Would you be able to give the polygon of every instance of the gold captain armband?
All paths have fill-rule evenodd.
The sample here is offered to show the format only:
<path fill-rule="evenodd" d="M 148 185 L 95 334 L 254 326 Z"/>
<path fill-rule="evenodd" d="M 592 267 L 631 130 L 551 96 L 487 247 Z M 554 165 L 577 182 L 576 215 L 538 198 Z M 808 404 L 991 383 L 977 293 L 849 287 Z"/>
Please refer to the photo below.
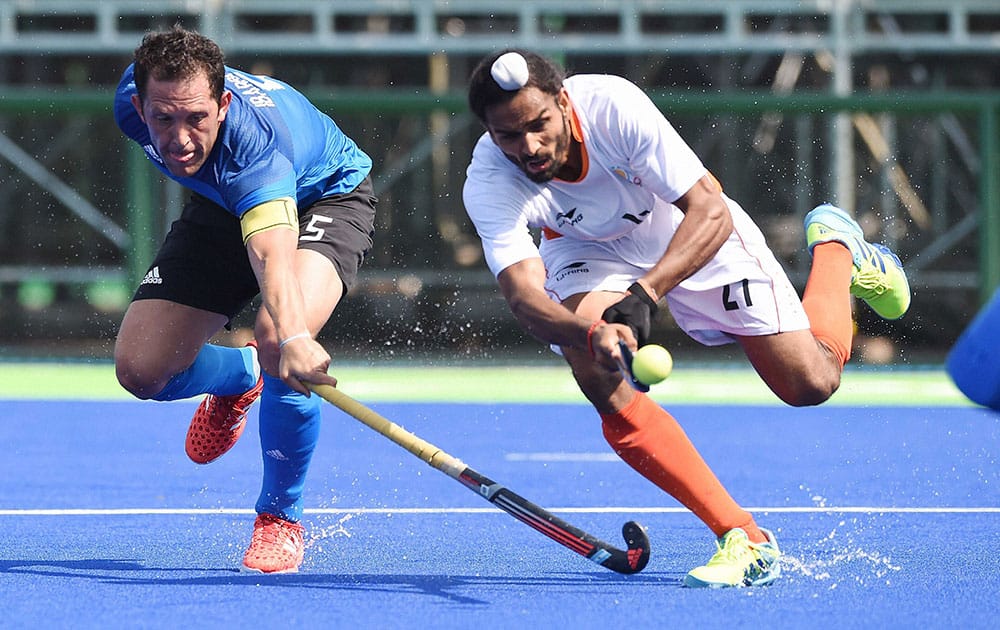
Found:
<path fill-rule="evenodd" d="M 248 241 L 251 236 L 276 228 L 288 228 L 298 232 L 299 228 L 297 206 L 293 198 L 278 198 L 258 205 L 245 212 L 240 220 L 244 244 Z"/>

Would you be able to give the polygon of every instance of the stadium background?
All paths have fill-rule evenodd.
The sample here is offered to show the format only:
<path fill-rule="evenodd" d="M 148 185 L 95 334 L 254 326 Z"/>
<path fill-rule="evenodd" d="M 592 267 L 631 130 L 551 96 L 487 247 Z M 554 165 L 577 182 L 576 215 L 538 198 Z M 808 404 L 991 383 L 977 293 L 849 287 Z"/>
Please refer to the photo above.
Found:
<path fill-rule="evenodd" d="M 499 296 L 461 202 L 462 177 L 480 127 L 464 108 L 464 81 L 481 55 L 508 46 L 524 46 L 552 55 L 573 72 L 621 73 L 646 89 L 733 197 L 756 218 L 800 291 L 809 266 L 800 219 L 814 205 L 828 200 L 854 209 L 870 239 L 886 242 L 903 257 L 914 291 L 913 308 L 903 320 L 886 324 L 859 308 L 856 363 L 898 366 L 940 364 L 951 344 L 1000 280 L 1000 6 L 995 0 L 707 0 L 696 3 L 675 0 L 347 1 L 0 0 L 0 353 L 4 358 L 110 360 L 115 331 L 130 295 L 180 206 L 183 190 L 161 179 L 115 127 L 110 111 L 114 86 L 144 32 L 178 23 L 210 35 L 221 44 L 231 65 L 281 78 L 306 92 L 373 157 L 379 204 L 376 244 L 357 286 L 319 337 L 338 361 L 557 362 L 544 347 L 521 332 Z M 703 350 L 678 332 L 665 310 L 654 336 L 684 358 L 738 361 L 732 349 Z"/>

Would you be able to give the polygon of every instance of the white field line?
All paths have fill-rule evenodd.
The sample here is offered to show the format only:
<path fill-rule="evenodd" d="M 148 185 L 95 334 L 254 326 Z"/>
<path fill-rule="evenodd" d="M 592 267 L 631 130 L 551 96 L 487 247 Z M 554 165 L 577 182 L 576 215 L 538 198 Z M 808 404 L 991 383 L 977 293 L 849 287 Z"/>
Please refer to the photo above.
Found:
<path fill-rule="evenodd" d="M 38 509 L 0 509 L 0 516 L 64 516 L 177 515 L 253 515 L 255 510 L 243 508 L 73 508 L 59 509 L 42 508 Z M 916 507 L 864 506 L 768 507 L 746 507 L 749 512 L 762 513 L 803 513 L 826 514 L 858 513 L 867 514 L 1000 514 L 1000 507 Z M 305 509 L 305 513 L 314 515 L 325 514 L 476 514 L 503 513 L 497 508 L 488 507 L 470 508 L 321 508 Z M 690 511 L 682 507 L 644 507 L 624 506 L 620 507 L 572 507 L 548 508 L 548 512 L 571 514 L 686 514 Z"/>

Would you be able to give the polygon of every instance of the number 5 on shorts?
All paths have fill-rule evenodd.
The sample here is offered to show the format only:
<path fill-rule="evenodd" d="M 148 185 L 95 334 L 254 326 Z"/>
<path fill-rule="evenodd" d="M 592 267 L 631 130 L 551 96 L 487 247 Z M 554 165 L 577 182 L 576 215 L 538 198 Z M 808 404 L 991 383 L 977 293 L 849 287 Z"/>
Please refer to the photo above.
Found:
<path fill-rule="evenodd" d="M 325 216 L 315 214 L 310 217 L 309 222 L 300 235 L 299 241 L 321 241 L 325 233 L 325 229 L 318 224 L 329 224 L 333 222 L 333 219 Z"/>

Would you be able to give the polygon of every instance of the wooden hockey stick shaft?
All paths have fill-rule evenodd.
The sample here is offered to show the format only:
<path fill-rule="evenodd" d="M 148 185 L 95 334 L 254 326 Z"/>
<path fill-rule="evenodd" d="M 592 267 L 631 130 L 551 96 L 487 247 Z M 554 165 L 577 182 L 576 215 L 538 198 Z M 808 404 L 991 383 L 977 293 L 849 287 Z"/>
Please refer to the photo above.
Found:
<path fill-rule="evenodd" d="M 408 431 L 337 389 L 328 385 L 309 384 L 310 388 L 318 395 L 343 411 L 384 436 L 431 466 L 447 474 L 512 516 L 555 541 L 598 564 L 620 573 L 630 574 L 641 571 L 648 563 L 650 552 L 649 540 L 644 528 L 631 520 L 622 527 L 628 550 L 618 549 L 577 528 L 503 486 L 482 475 L 436 446 Z"/>

